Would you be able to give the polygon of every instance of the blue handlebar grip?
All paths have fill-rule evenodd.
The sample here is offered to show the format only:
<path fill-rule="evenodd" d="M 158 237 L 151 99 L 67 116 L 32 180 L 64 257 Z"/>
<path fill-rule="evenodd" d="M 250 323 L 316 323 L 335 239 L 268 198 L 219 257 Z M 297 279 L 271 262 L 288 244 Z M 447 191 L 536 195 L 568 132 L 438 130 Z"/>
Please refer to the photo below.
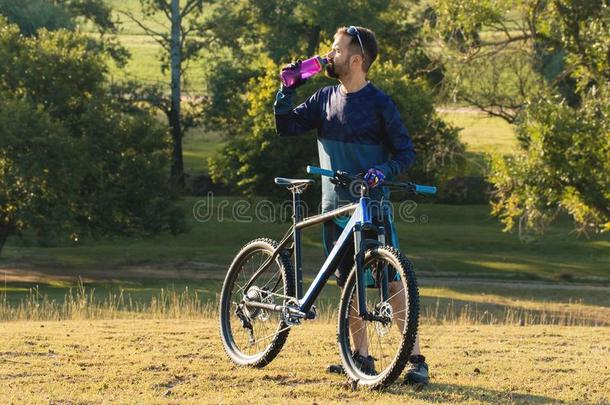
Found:
<path fill-rule="evenodd" d="M 311 166 L 308 165 L 306 171 L 307 169 L 307 173 L 317 175 L 332 177 L 335 175 L 334 171 L 320 168 L 319 167 Z"/>
<path fill-rule="evenodd" d="M 427 186 L 419 185 L 415 185 L 415 190 L 417 193 L 428 194 L 435 194 L 437 190 L 437 188 L 433 186 Z"/>

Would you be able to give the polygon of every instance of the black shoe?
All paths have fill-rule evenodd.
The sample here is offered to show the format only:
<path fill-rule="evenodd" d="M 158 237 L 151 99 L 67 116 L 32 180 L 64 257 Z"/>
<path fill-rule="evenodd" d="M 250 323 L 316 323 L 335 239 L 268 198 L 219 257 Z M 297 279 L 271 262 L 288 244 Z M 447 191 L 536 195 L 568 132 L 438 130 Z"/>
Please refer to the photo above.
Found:
<path fill-rule="evenodd" d="M 356 352 L 353 354 L 353 358 L 359 370 L 369 375 L 378 375 L 375 369 L 375 365 L 373 357 L 369 355 L 369 356 L 365 357 Z"/>
<path fill-rule="evenodd" d="M 369 355 L 370 356 L 365 357 L 361 355 L 357 352 L 356 352 L 351 355 L 356 365 L 360 370 L 366 374 L 371 375 L 376 375 L 377 373 L 375 369 L 375 366 L 373 357 Z M 332 373 L 341 374 L 345 374 L 345 371 L 343 365 L 331 365 L 327 367 L 327 372 Z"/>
<path fill-rule="evenodd" d="M 332 364 L 327 367 L 327 372 L 330 373 L 341 374 L 345 374 L 345 369 L 344 371 L 343 365 L 337 364 Z"/>
<path fill-rule="evenodd" d="M 425 357 L 421 355 L 415 356 L 410 356 L 406 375 L 405 376 L 403 384 L 414 384 L 429 385 L 429 367 L 425 361 Z"/>

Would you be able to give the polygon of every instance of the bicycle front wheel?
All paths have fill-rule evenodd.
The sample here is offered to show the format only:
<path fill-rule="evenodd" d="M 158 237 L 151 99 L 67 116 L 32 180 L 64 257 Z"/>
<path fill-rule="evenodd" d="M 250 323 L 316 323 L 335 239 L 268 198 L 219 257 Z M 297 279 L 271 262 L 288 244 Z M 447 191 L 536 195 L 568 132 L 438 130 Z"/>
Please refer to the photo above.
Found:
<path fill-rule="evenodd" d="M 419 309 L 419 297 L 415 276 L 410 261 L 396 249 L 386 246 L 367 250 L 364 261 L 364 268 L 372 268 L 373 272 L 388 271 L 393 268 L 400 275 L 400 279 L 389 283 L 388 300 L 383 300 L 380 286 L 366 289 L 366 311 L 374 316 L 374 320 L 365 321 L 358 314 L 356 272 L 354 268 L 350 274 L 343 289 L 339 311 L 338 328 L 338 340 L 340 352 L 346 374 L 351 381 L 372 389 L 381 389 L 393 383 L 403 370 L 414 345 L 418 327 Z"/>
<path fill-rule="evenodd" d="M 235 364 L 242 366 L 263 367 L 274 359 L 280 351 L 286 341 L 290 328 L 283 320 L 282 313 L 243 304 L 246 296 L 248 300 L 275 305 L 285 305 L 288 301 L 287 296 L 293 296 L 294 286 L 290 262 L 288 258 L 280 254 L 268 265 L 266 269 L 251 280 L 265 261 L 271 256 L 277 245 L 275 241 L 268 239 L 257 239 L 246 244 L 233 260 L 223 284 L 220 301 L 220 334 L 226 353 Z M 252 280 L 251 286 L 245 291 L 246 284 Z"/>

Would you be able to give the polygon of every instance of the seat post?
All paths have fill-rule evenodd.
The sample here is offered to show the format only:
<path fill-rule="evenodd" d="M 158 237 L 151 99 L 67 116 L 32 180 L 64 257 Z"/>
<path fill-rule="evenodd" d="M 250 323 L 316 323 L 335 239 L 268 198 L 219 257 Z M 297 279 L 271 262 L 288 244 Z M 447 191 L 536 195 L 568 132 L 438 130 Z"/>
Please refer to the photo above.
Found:
<path fill-rule="evenodd" d="M 303 281 L 302 272 L 301 249 L 301 233 L 300 229 L 297 229 L 296 224 L 302 220 L 301 193 L 301 189 L 297 187 L 292 189 L 293 201 L 293 217 L 294 233 L 293 237 L 294 243 L 294 257 L 295 279 L 296 295 L 297 299 L 301 299 L 303 294 Z"/>

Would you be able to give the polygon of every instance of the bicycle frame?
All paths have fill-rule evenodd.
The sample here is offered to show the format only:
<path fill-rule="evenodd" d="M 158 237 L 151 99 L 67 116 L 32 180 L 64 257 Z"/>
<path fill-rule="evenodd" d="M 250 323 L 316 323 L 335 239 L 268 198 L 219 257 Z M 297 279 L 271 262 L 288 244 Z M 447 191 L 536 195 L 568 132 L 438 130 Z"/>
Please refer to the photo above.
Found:
<path fill-rule="evenodd" d="M 382 226 L 374 225 L 371 218 L 370 198 L 362 195 L 358 202 L 337 209 L 329 212 L 301 219 L 300 204 L 300 192 L 296 189 L 293 193 L 293 224 L 271 256 L 259 268 L 244 287 L 244 291 L 248 291 L 256 277 L 280 254 L 292 239 L 293 243 L 294 269 L 296 292 L 295 298 L 298 302 L 298 315 L 308 318 L 314 303 L 325 284 L 334 272 L 343 254 L 348 247 L 352 232 L 354 236 L 355 261 L 357 272 L 357 295 L 359 316 L 367 319 L 364 265 L 364 254 L 367 247 L 371 245 L 385 245 L 385 232 Z M 333 219 L 351 213 L 351 217 L 337 241 L 307 291 L 303 294 L 303 281 L 301 255 L 301 230 Z M 380 283 L 383 301 L 388 299 L 388 282 L 387 271 L 382 269 Z M 286 307 L 261 302 L 249 301 L 246 305 L 277 311 L 282 310 Z M 361 238 L 363 230 L 373 230 L 377 232 L 378 238 L 374 240 Z"/>

